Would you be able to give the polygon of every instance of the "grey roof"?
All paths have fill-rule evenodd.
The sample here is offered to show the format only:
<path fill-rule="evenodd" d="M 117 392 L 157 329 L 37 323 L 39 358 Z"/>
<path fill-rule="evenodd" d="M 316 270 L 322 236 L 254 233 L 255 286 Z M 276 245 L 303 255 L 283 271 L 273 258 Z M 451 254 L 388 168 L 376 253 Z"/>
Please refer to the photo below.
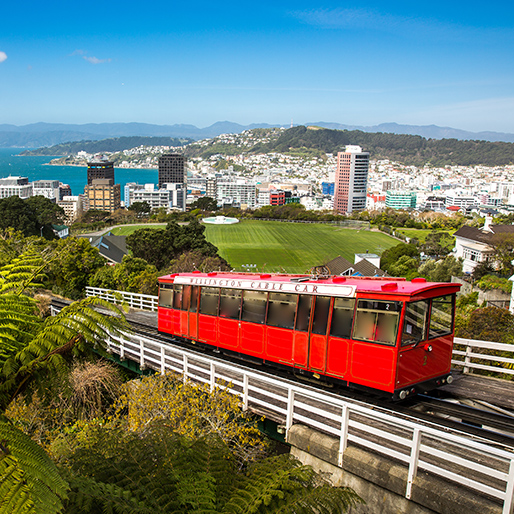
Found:
<path fill-rule="evenodd" d="M 368 260 L 364 259 L 355 264 L 353 264 L 341 256 L 339 256 L 325 264 L 331 275 L 338 275 L 345 274 L 363 276 L 371 277 L 376 276 L 385 276 L 386 272 L 377 267 Z"/>
<path fill-rule="evenodd" d="M 121 263 L 124 256 L 128 254 L 128 250 L 126 244 L 126 236 L 114 236 L 109 233 L 105 235 L 94 237 L 90 237 L 89 240 L 92 246 L 96 247 L 101 255 L 111 262 L 117 263 Z"/>
<path fill-rule="evenodd" d="M 467 226 L 462 227 L 454 233 L 454 237 L 460 237 L 471 240 L 487 244 L 493 243 L 493 239 L 495 235 L 502 234 L 514 234 L 514 225 L 490 225 L 491 232 L 486 232 L 479 228 Z"/>

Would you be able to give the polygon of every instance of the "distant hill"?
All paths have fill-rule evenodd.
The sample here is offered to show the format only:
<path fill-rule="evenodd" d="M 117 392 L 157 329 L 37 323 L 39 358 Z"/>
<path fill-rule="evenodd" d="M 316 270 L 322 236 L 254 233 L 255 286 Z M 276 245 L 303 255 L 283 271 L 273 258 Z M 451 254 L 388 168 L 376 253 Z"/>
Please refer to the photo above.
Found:
<path fill-rule="evenodd" d="M 224 133 L 237 134 L 249 129 L 279 127 L 281 124 L 269 124 L 265 123 L 245 125 L 222 120 L 202 129 L 190 124 L 158 125 L 141 123 L 60 124 L 56 123 L 37 123 L 21 126 L 6 124 L 0 124 L 0 147 L 8 147 L 31 148 L 56 145 L 62 143 L 85 140 L 89 141 L 117 137 L 132 137 L 130 136 L 189 138 L 196 140 L 211 138 Z M 372 126 L 360 126 L 348 125 L 320 121 L 306 124 L 319 126 L 325 128 L 343 130 L 359 130 L 363 132 L 373 133 L 377 132 L 416 135 L 435 139 L 452 138 L 462 140 L 480 140 L 514 142 L 514 134 L 491 132 L 483 132 L 475 133 L 447 127 L 439 127 L 435 125 L 423 126 L 388 123 Z"/>
<path fill-rule="evenodd" d="M 29 150 L 19 153 L 23 156 L 41 156 L 45 155 L 52 156 L 62 156 L 76 154 L 81 151 L 84 151 L 91 154 L 106 152 L 117 152 L 141 146 L 185 146 L 195 140 L 188 138 L 150 137 L 120 137 L 118 138 L 109 138 L 97 141 L 84 141 L 65 143 L 49 147 L 45 147 L 34 150 Z"/>
<path fill-rule="evenodd" d="M 344 149 L 345 145 L 361 145 L 365 151 L 369 151 L 373 159 L 388 159 L 408 165 L 422 166 L 428 163 L 436 166 L 453 165 L 479 165 L 496 166 L 514 164 L 514 144 L 506 142 L 462 141 L 455 139 L 427 139 L 422 136 L 381 133 L 369 133 L 358 130 L 341 130 L 321 129 L 311 130 L 303 125 L 283 131 L 277 139 L 266 144 L 257 144 L 249 152 L 279 152 L 284 153 L 302 149 L 317 150 L 327 153 L 336 153 Z"/>
<path fill-rule="evenodd" d="M 325 128 L 343 130 L 358 130 L 375 133 L 379 132 L 386 133 L 414 135 L 419 135 L 429 139 L 444 139 L 473 140 L 479 140 L 495 142 L 514 142 L 514 134 L 489 131 L 479 132 L 478 133 L 456 129 L 449 127 L 441 127 L 434 125 L 423 126 L 413 125 L 403 125 L 395 123 L 384 123 L 372 126 L 358 126 L 346 125 L 335 123 L 317 122 L 315 123 L 307 123 L 306 126 L 319 126 Z"/>

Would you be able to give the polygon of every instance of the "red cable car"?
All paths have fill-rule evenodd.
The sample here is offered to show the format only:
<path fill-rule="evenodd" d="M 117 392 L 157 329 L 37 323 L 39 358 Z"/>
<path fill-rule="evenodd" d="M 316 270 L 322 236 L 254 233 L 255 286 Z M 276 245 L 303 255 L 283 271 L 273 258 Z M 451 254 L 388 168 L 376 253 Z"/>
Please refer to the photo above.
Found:
<path fill-rule="evenodd" d="M 159 277 L 158 331 L 244 357 L 291 368 L 302 374 L 341 382 L 348 386 L 370 388 L 392 394 L 394 399 L 403 399 L 417 392 L 425 392 L 452 380 L 450 373 L 453 342 L 455 297 L 461 285 L 450 283 L 430 283 L 421 278 L 410 281 L 396 278 L 344 277 L 315 277 L 303 275 L 232 273 L 208 273 L 192 272 Z"/>

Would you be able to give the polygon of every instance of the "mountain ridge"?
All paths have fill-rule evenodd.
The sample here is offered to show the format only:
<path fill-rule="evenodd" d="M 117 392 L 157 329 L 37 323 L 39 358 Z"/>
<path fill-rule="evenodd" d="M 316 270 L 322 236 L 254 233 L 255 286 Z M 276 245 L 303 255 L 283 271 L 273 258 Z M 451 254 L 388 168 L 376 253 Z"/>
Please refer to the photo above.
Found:
<path fill-rule="evenodd" d="M 7 148 L 12 147 L 25 148 L 46 147 L 64 143 L 86 140 L 92 141 L 116 137 L 158 137 L 189 138 L 197 140 L 215 137 L 221 134 L 228 133 L 237 134 L 253 128 L 270 128 L 288 125 L 261 123 L 256 123 L 245 125 L 228 121 L 219 121 L 207 127 L 201 128 L 188 124 L 160 125 L 136 122 L 124 123 L 100 123 L 78 124 L 51 123 L 41 122 L 20 126 L 9 124 L 0 124 L 0 147 Z M 377 132 L 412 135 L 417 135 L 431 139 L 486 140 L 484 141 L 514 142 L 514 134 L 488 131 L 474 132 L 434 125 L 404 125 L 393 122 L 370 126 L 349 125 L 333 122 L 308 122 L 303 125 L 314 125 L 329 129 L 348 130 L 360 130 L 364 132 Z"/>

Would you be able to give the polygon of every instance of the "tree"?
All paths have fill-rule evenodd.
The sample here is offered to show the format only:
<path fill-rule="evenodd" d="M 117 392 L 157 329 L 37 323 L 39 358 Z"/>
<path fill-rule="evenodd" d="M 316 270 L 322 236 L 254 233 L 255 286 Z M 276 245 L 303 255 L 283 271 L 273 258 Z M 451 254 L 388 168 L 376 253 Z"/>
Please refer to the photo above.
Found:
<path fill-rule="evenodd" d="M 462 275 L 462 261 L 449 254 L 446 258 L 437 261 L 432 259 L 427 261 L 419 267 L 419 274 L 425 277 L 432 282 L 450 282 L 453 275 L 458 277 Z"/>
<path fill-rule="evenodd" d="M 3 229 L 13 228 L 22 232 L 24 236 L 40 235 L 40 231 L 36 213 L 33 210 L 28 203 L 17 196 L 12 196 L 0 200 L 0 228 Z"/>
<path fill-rule="evenodd" d="M 94 274 L 96 270 L 104 266 L 106 261 L 99 253 L 97 248 L 92 247 L 88 240 L 84 238 L 69 237 L 58 242 L 55 249 L 56 258 L 51 262 L 49 267 L 51 276 L 53 280 L 55 291 L 63 295 L 73 299 L 82 297 L 89 280 L 90 275 Z"/>
<path fill-rule="evenodd" d="M 217 256 L 205 256 L 199 250 L 183 252 L 178 258 L 171 261 L 169 266 L 166 270 L 166 274 L 190 272 L 197 270 L 206 273 L 213 271 L 229 271 L 232 269 L 225 259 Z"/>
<path fill-rule="evenodd" d="M 164 422 L 152 422 L 143 436 L 134 432 L 97 425 L 89 430 L 64 462 L 69 470 L 67 477 L 71 486 L 66 512 L 80 512 L 84 513 L 109 512 L 150 514 L 154 512 L 193 514 L 207 513 L 246 514 L 274 513 L 294 514 L 341 513 L 357 503 L 363 503 L 352 489 L 328 486 L 309 466 L 304 466 L 287 454 L 266 458 L 255 463 L 243 472 L 239 471 L 227 447 L 216 436 L 194 440 L 176 435 Z"/>
<path fill-rule="evenodd" d="M 145 202 L 135 202 L 131 204 L 128 208 L 130 211 L 134 211 L 138 216 L 139 217 L 146 215 L 147 215 L 151 212 L 151 208 L 147 201 L 143 201 Z"/>
<path fill-rule="evenodd" d="M 437 260 L 439 258 L 444 257 L 450 253 L 454 245 L 454 238 L 446 232 L 431 232 L 426 237 L 424 242 L 421 246 L 420 250 L 428 256 Z"/>
<path fill-rule="evenodd" d="M 124 325 L 121 310 L 101 300 L 92 298 L 70 305 L 53 317 L 43 320 L 37 316 L 37 302 L 24 294 L 28 287 L 38 286 L 46 264 L 35 252 L 27 252 L 0 270 L 0 355 L 0 513 L 56 513 L 61 511 L 63 503 L 67 496 L 68 485 L 59 475 L 55 467 L 43 450 L 12 424 L 5 416 L 5 410 L 17 397 L 38 385 L 38 380 L 47 369 L 60 369 L 64 364 L 63 354 L 81 352 L 89 344 L 101 344 L 109 332 L 115 332 Z M 92 308 L 98 304 L 122 317 L 106 318 Z"/>
<path fill-rule="evenodd" d="M 398 264 L 399 259 L 403 256 L 411 257 L 412 258 L 419 263 L 419 259 L 420 255 L 417 247 L 411 244 L 401 243 L 397 245 L 384 251 L 381 256 L 381 268 L 385 271 L 394 276 L 394 273 L 390 272 L 390 267 Z M 411 262 L 408 269 L 412 269 L 413 266 Z"/>
<path fill-rule="evenodd" d="M 39 195 L 31 197 L 25 200 L 31 209 L 35 213 L 40 233 L 47 239 L 52 239 L 57 238 L 52 229 L 52 224 L 62 224 L 65 216 L 64 209 L 44 196 Z"/>
<path fill-rule="evenodd" d="M 467 322 L 461 326 L 456 336 L 466 338 L 507 343 L 514 343 L 514 316 L 506 309 L 502 309 L 492 306 L 487 307 L 479 308 L 472 311 L 467 319 Z"/>
<path fill-rule="evenodd" d="M 218 251 L 216 247 L 207 241 L 204 234 L 206 227 L 194 219 L 187 225 L 179 225 L 175 222 L 169 222 L 165 230 L 144 228 L 136 231 L 127 237 L 127 246 L 131 249 L 134 256 L 145 260 L 150 264 L 154 265 L 158 269 L 162 269 L 168 266 L 172 259 L 176 258 L 183 252 L 194 250 L 198 251 L 204 255 L 213 257 L 217 256 Z"/>
<path fill-rule="evenodd" d="M 207 196 L 203 196 L 194 201 L 191 205 L 191 210 L 198 209 L 202 211 L 217 211 L 217 204 L 216 200 L 212 198 Z"/>
<path fill-rule="evenodd" d="M 500 274 L 507 276 L 514 274 L 514 234 L 497 234 L 493 236 L 493 241 L 492 245 L 494 248 L 494 253 L 493 258 L 497 266 Z"/>

